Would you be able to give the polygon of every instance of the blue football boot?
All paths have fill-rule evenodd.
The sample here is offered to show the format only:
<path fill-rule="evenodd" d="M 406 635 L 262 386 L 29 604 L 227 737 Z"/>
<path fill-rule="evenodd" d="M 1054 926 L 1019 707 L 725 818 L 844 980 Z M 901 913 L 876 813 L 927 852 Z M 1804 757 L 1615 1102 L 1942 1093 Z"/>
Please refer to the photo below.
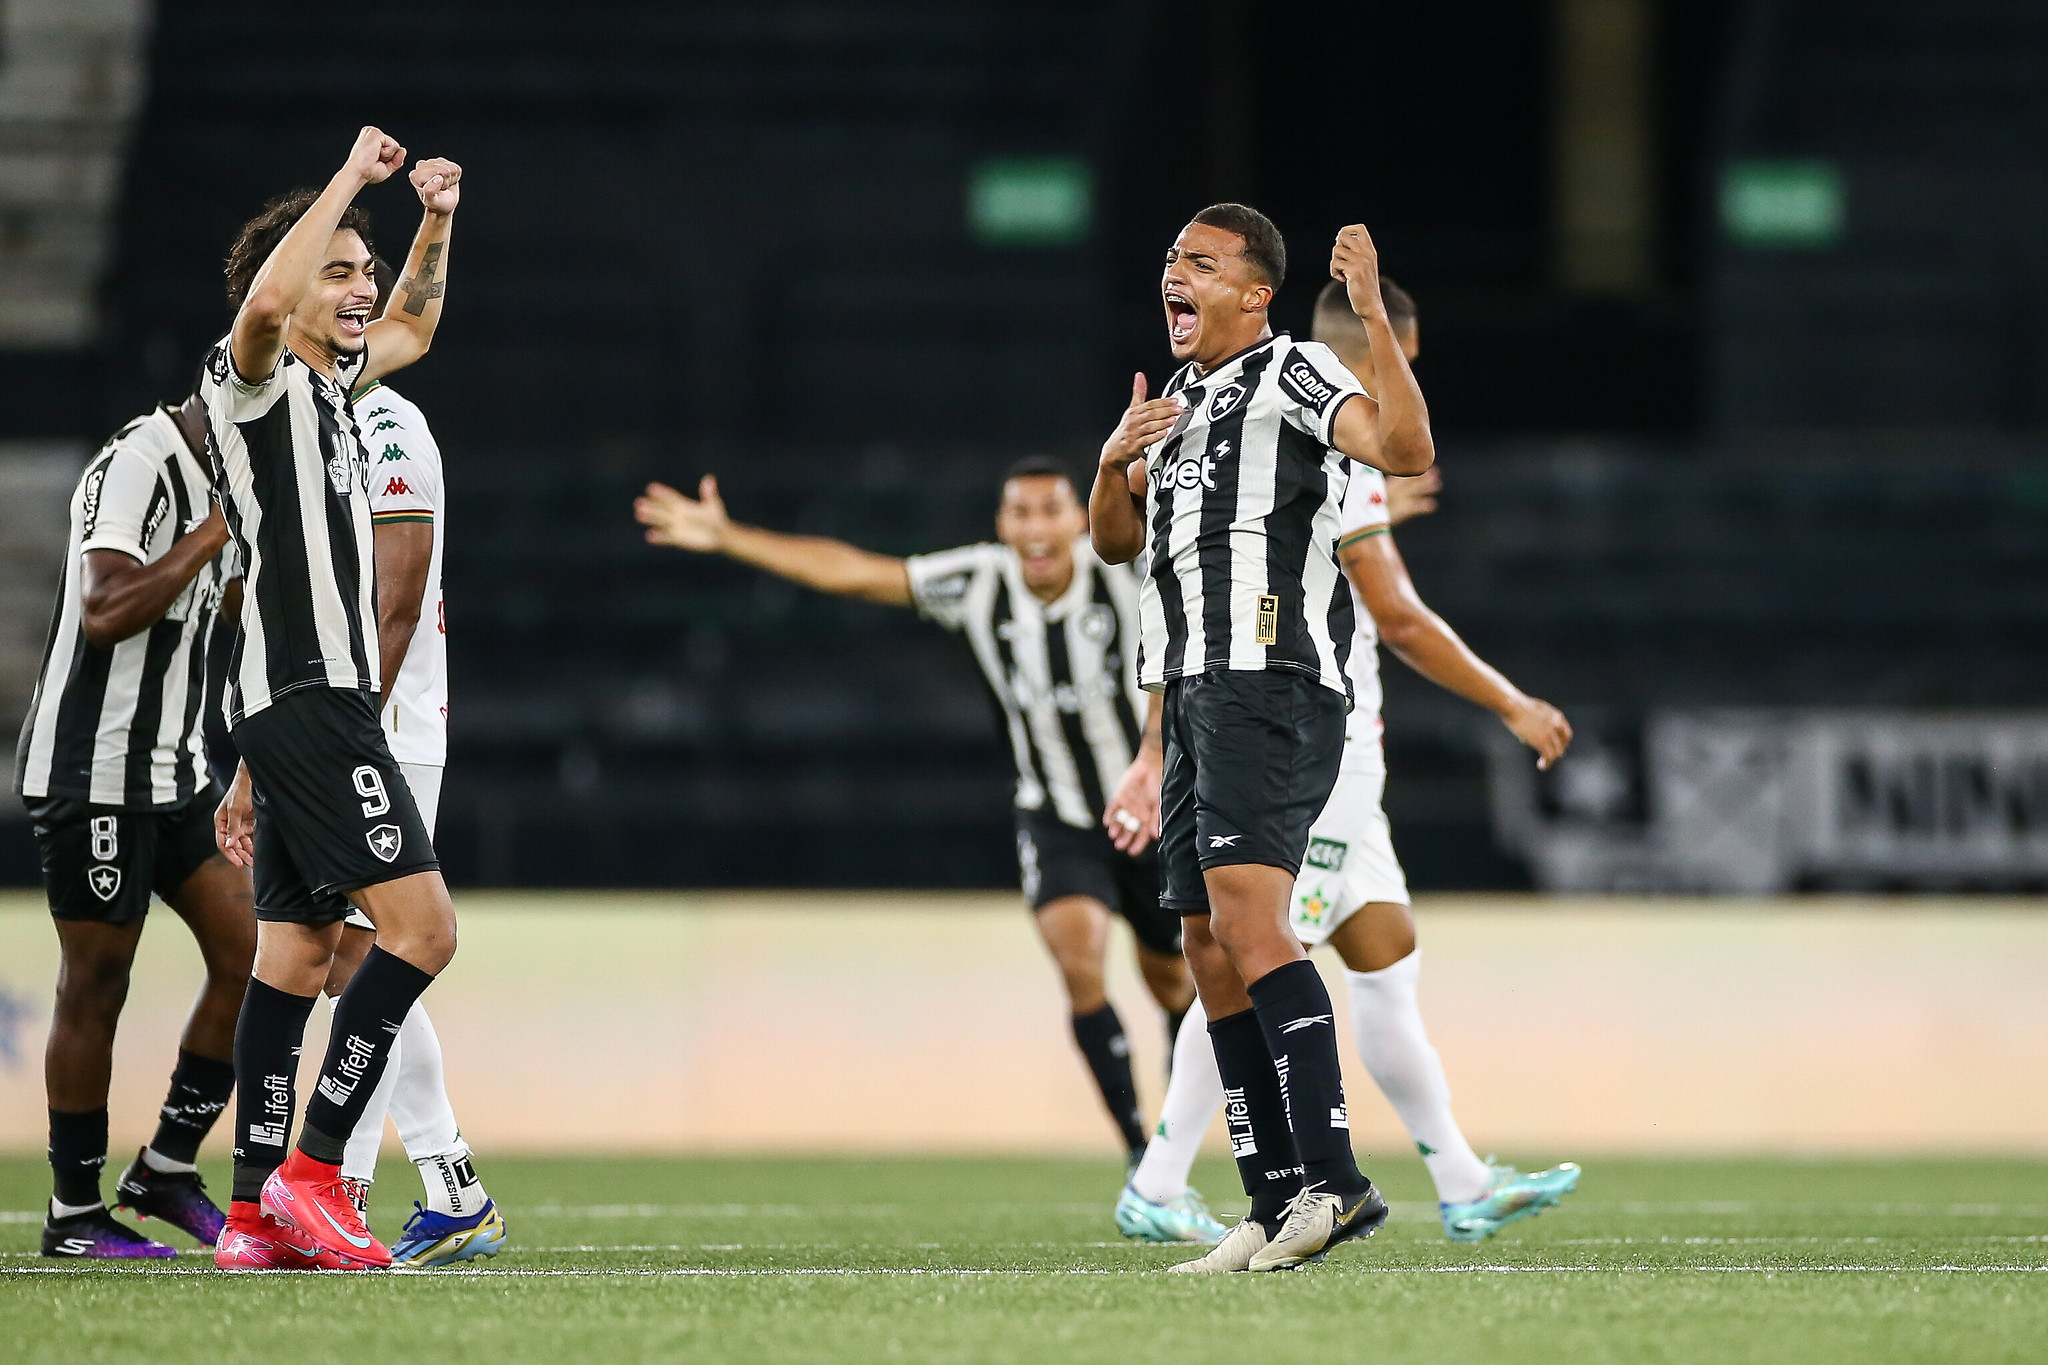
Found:
<path fill-rule="evenodd" d="M 495 1207 L 494 1201 L 487 1200 L 483 1208 L 473 1216 L 455 1217 L 428 1210 L 415 1203 L 416 1212 L 407 1223 L 398 1242 L 391 1249 L 393 1268 L 422 1269 L 441 1266 L 482 1256 L 495 1256 L 508 1239 L 506 1223 Z"/>
<path fill-rule="evenodd" d="M 1538 1214 L 1545 1208 L 1557 1205 L 1563 1196 L 1574 1191 L 1582 1169 L 1569 1161 L 1549 1170 L 1524 1175 L 1511 1166 L 1497 1165 L 1489 1160 L 1490 1182 L 1488 1191 L 1481 1198 L 1467 1203 L 1441 1203 L 1440 1210 L 1444 1228 L 1449 1239 L 1462 1242 L 1481 1242 L 1512 1221 Z"/>
<path fill-rule="evenodd" d="M 1116 1204 L 1114 1214 L 1117 1229 L 1124 1237 L 1150 1243 L 1188 1243 L 1212 1246 L 1221 1240 L 1225 1229 L 1210 1213 L 1201 1195 L 1190 1187 L 1169 1201 L 1158 1203 L 1148 1200 L 1127 1183 Z"/>

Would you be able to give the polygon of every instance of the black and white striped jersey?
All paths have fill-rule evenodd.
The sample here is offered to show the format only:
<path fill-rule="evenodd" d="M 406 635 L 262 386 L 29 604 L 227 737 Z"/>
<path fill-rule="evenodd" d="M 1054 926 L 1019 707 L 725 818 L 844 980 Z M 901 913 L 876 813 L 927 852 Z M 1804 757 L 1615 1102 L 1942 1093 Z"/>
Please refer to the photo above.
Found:
<path fill-rule="evenodd" d="M 231 548 L 202 569 L 157 624 L 108 648 L 86 640 L 82 625 L 82 558 L 90 551 L 110 550 L 151 564 L 209 516 L 211 505 L 208 477 L 169 411 L 159 409 L 124 426 L 89 462 L 72 497 L 65 564 L 40 675 L 17 749 L 16 791 L 27 798 L 63 797 L 91 804 L 135 809 L 176 805 L 207 785 L 203 737 L 205 646 L 230 569 Z"/>
<path fill-rule="evenodd" d="M 1353 626 L 1351 599 L 1333 551 L 1349 475 L 1346 458 L 1330 446 L 1331 426 L 1344 400 L 1364 390 L 1326 345 L 1295 342 L 1283 332 L 1200 374 L 1191 362 L 1173 377 L 1165 392 L 1183 396 L 1188 408 L 1174 428 L 1147 450 L 1147 543 L 1143 559 L 1141 680 L 1154 691 L 1174 679 L 1216 670 L 1292 669 L 1348 695 L 1346 665 Z"/>
<path fill-rule="evenodd" d="M 228 339 L 224 338 L 211 351 L 200 383 L 212 434 L 213 481 L 242 562 L 245 580 L 239 628 L 231 656 L 224 704 L 231 727 L 301 687 L 322 687 L 377 693 L 381 684 L 376 638 L 375 577 L 367 462 L 347 394 L 365 357 L 345 357 L 334 380 L 318 373 L 285 348 L 270 376 L 252 384 L 235 372 Z"/>
<path fill-rule="evenodd" d="M 1044 604 L 1026 587 L 1016 552 L 1001 544 L 977 544 L 906 560 L 915 603 L 926 618 L 966 635 L 1005 724 L 1017 767 L 1016 806 L 1026 810 L 1050 809 L 1065 825 L 1089 829 L 1099 827 L 1106 800 L 1138 750 L 1146 702 L 1137 685 L 1138 585 L 1129 570 L 1101 563 L 1085 537 L 1074 544 L 1075 580 L 1058 599 Z"/>

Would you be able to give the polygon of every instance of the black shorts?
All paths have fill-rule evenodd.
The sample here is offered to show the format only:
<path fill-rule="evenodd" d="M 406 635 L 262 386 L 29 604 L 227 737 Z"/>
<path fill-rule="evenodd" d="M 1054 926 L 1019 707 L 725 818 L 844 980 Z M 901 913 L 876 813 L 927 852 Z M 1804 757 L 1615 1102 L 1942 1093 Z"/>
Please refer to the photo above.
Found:
<path fill-rule="evenodd" d="M 1173 954 L 1181 952 L 1179 916 L 1160 907 L 1159 865 L 1155 848 L 1133 858 L 1117 849 L 1105 829 L 1082 830 L 1066 824 L 1050 811 L 1016 811 L 1019 861 L 1024 893 L 1033 912 L 1064 896 L 1087 896 L 1100 902 L 1128 922 L 1140 943 L 1157 952 Z"/>
<path fill-rule="evenodd" d="M 94 805 L 62 797 L 24 798 L 38 847 L 43 879 L 52 915 L 59 919 L 128 924 L 145 918 L 152 892 L 168 900 L 216 851 L 212 821 L 222 793 L 210 788 L 175 806 L 133 809 Z"/>
<path fill-rule="evenodd" d="M 255 807 L 255 895 L 258 920 L 297 922 L 319 927 L 343 918 L 349 908 L 345 893 L 440 867 L 407 783 L 391 754 L 370 693 L 312 686 L 289 693 L 235 727 L 234 736 L 252 778 Z"/>
<path fill-rule="evenodd" d="M 1245 864 L 1269 865 L 1298 874 L 1311 826 L 1333 791 L 1342 759 L 1346 698 L 1304 674 L 1278 669 L 1260 671 L 1215 671 L 1168 683 L 1163 705 L 1164 763 L 1160 849 L 1163 905 L 1178 914 L 1207 914 L 1209 903 L 1202 872 L 1209 867 Z"/>

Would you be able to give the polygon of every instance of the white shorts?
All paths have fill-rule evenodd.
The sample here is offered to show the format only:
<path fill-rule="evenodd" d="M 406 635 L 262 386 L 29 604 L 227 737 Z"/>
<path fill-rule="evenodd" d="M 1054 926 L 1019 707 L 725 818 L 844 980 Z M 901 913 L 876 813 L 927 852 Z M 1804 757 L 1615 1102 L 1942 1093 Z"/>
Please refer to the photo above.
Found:
<path fill-rule="evenodd" d="M 400 762 L 399 767 L 405 778 L 429 837 L 433 837 L 437 822 L 438 805 L 444 769 L 440 766 Z M 374 931 L 374 925 L 360 909 L 351 907 L 344 921 L 349 926 Z"/>
<path fill-rule="evenodd" d="M 1347 737 L 1345 760 L 1330 798 L 1313 825 L 1290 905 L 1290 928 L 1305 945 L 1319 945 L 1359 908 L 1368 903 L 1408 904 L 1410 899 L 1405 876 L 1392 848 L 1389 824 L 1381 805 L 1386 776 L 1383 749 L 1377 732 L 1367 737 Z"/>

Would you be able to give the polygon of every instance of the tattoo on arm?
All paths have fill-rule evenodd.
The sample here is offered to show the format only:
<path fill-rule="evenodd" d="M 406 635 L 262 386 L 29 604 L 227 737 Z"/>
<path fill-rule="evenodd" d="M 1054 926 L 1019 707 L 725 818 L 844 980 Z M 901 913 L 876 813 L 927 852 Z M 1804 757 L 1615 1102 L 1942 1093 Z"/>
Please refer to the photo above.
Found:
<path fill-rule="evenodd" d="M 419 273 L 400 282 L 399 289 L 407 296 L 402 311 L 413 317 L 421 316 L 428 302 L 442 298 L 445 291 L 445 281 L 436 281 L 435 276 L 444 244 L 439 242 L 427 244 Z"/>

